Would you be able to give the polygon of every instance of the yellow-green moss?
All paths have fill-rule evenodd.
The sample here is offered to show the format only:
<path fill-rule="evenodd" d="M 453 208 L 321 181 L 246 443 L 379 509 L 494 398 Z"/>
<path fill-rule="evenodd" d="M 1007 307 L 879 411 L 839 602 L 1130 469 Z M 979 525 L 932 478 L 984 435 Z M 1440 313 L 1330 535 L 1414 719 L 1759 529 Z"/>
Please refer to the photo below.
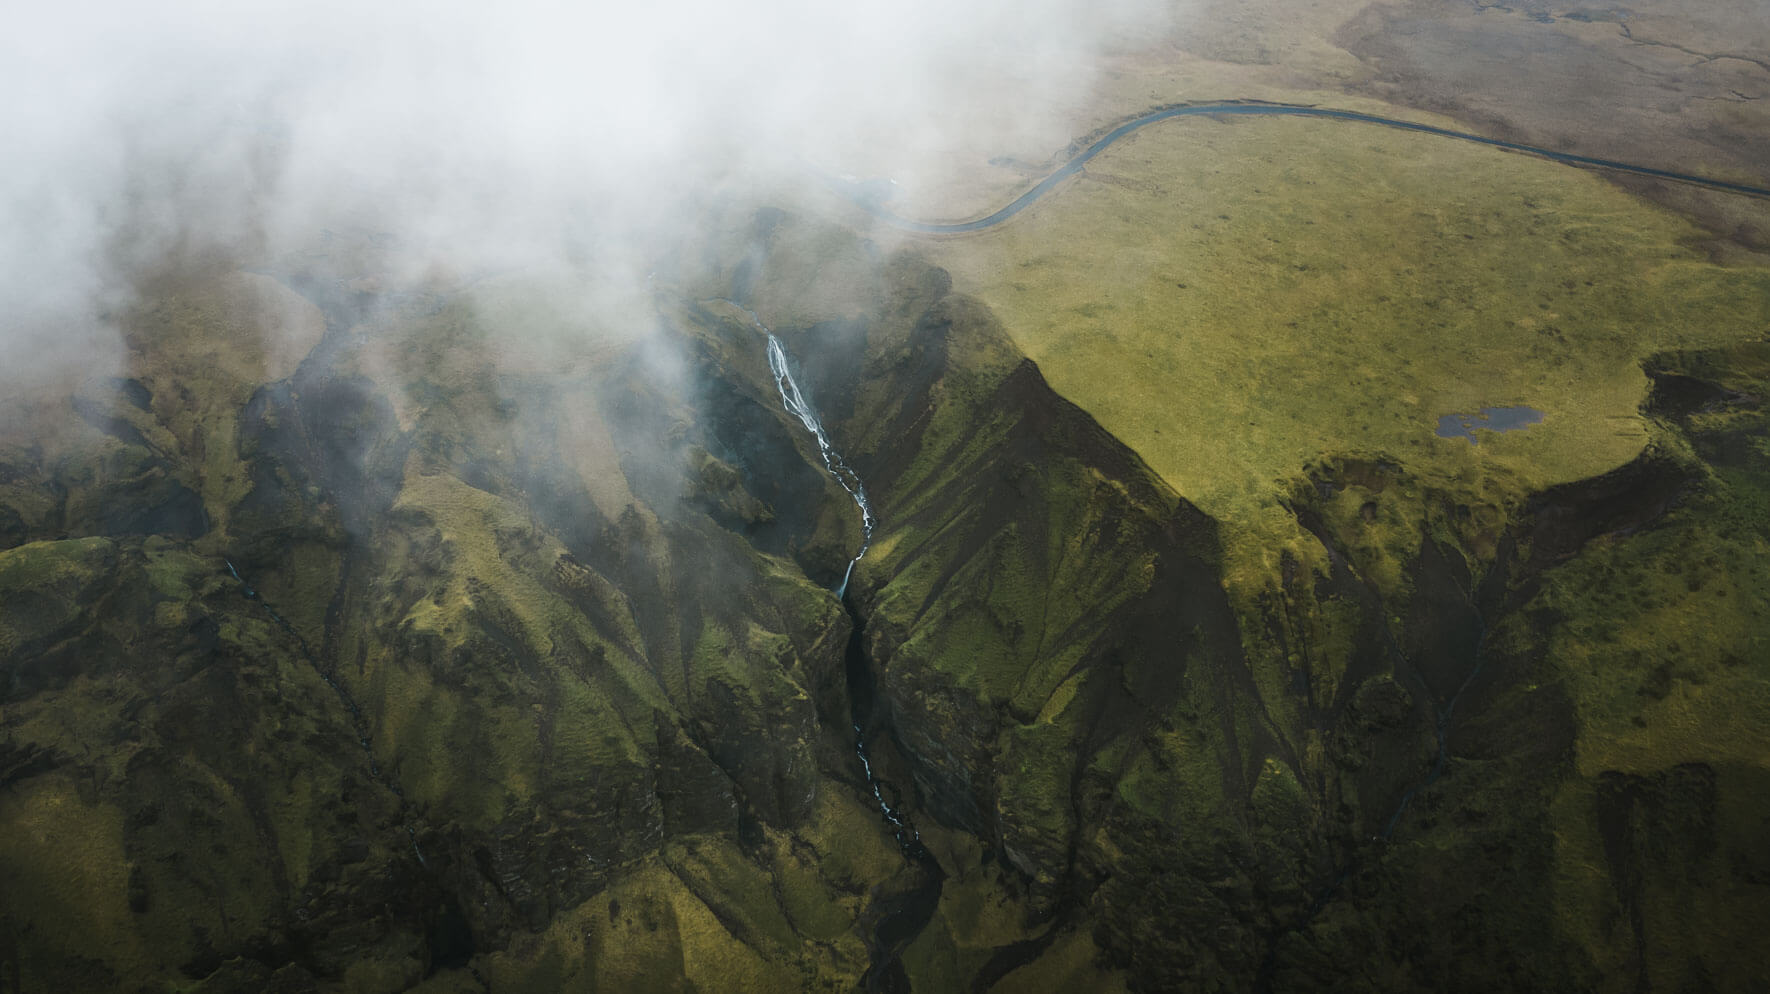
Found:
<path fill-rule="evenodd" d="M 1099 951 L 1087 929 L 1076 929 L 1059 936 L 1037 959 L 1008 973 L 989 990 L 998 994 L 1063 994 L 1076 991 L 1088 991 L 1094 994 L 1120 994 L 1127 990 L 1127 978 L 1123 972 L 1107 968 L 1100 961 Z"/>
<path fill-rule="evenodd" d="M 114 555 L 114 545 L 107 539 L 97 537 L 64 541 L 31 543 L 0 552 L 0 656 L 10 656 L 24 641 L 45 637 L 82 615 L 82 590 L 96 579 Z"/>
<path fill-rule="evenodd" d="M 980 295 L 1061 393 L 1090 411 L 1185 496 L 1230 525 L 1231 583 L 1261 588 L 1287 546 L 1307 564 L 1317 555 L 1278 504 L 1278 488 L 1322 452 L 1388 452 L 1424 478 L 1509 497 L 1602 472 L 1634 456 L 1647 436 L 1636 410 L 1646 388 L 1638 360 L 1657 349 L 1718 344 L 1760 334 L 1770 316 L 1770 270 L 1716 267 L 1687 246 L 1698 234 L 1688 223 L 1634 200 L 1596 175 L 1529 158 L 1435 139 L 1323 122 L 1195 120 L 1153 126 L 1100 155 L 1083 174 L 1010 223 L 979 234 L 928 240 L 927 250 L 954 273 L 958 289 Z M 1433 435 L 1438 415 L 1522 403 L 1546 411 L 1544 423 L 1506 434 L 1482 433 L 1480 445 Z"/>
<path fill-rule="evenodd" d="M 251 488 L 238 451 L 238 414 L 259 385 L 289 377 L 325 333 L 325 319 L 316 307 L 270 276 L 196 268 L 163 275 L 144 288 L 143 303 L 130 311 L 123 322 L 130 353 L 129 372 L 151 391 L 150 417 L 117 403 L 116 411 L 152 439 L 172 439 L 161 448 L 181 456 L 180 471 L 202 497 L 212 523 L 225 532 L 230 510 Z"/>
<path fill-rule="evenodd" d="M 0 793 L 0 836 L 7 840 L 0 858 L 0 888 L 7 894 L 6 903 L 35 926 L 30 952 L 33 959 L 88 958 L 98 961 L 122 977 L 154 962 L 153 951 L 144 946 L 134 928 L 127 897 L 129 863 L 123 848 L 123 813 L 111 804 L 83 802 L 74 783 L 59 775 L 29 779 Z"/>

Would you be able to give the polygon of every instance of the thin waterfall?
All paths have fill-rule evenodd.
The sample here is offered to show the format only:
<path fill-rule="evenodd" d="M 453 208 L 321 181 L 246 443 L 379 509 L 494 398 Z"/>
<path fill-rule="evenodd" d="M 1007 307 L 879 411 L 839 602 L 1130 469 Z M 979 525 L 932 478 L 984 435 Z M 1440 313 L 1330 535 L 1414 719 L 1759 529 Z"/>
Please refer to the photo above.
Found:
<path fill-rule="evenodd" d="M 727 299 L 727 303 L 746 314 L 766 336 L 768 361 L 785 411 L 798 419 L 816 440 L 824 467 L 849 495 L 861 514 L 864 537 L 859 551 L 851 559 L 835 592 L 853 622 L 844 662 L 849 692 L 854 748 L 866 786 L 904 856 L 919 869 L 920 882 L 911 890 L 874 902 L 873 923 L 865 939 L 871 964 L 861 978 L 861 989 L 868 992 L 910 990 L 902 960 L 903 953 L 925 929 L 939 903 L 946 874 L 926 848 L 910 818 L 892 804 L 868 754 L 866 731 L 873 706 L 873 677 L 864 650 L 863 619 L 856 605 L 846 600 L 845 594 L 855 566 L 869 550 L 875 520 L 863 482 L 833 447 L 818 414 L 800 390 L 793 373 L 793 362 L 780 341 L 753 311 Z"/>
<path fill-rule="evenodd" d="M 851 498 L 861 513 L 863 541 L 859 551 L 852 557 L 835 592 L 839 599 L 844 596 L 855 566 L 869 550 L 875 522 L 864 484 L 833 446 L 814 408 L 804 397 L 794 378 L 790 358 L 781 342 L 753 311 L 731 301 L 724 301 L 744 312 L 766 336 L 768 360 L 784 409 L 799 420 L 815 439 L 825 468 Z"/>

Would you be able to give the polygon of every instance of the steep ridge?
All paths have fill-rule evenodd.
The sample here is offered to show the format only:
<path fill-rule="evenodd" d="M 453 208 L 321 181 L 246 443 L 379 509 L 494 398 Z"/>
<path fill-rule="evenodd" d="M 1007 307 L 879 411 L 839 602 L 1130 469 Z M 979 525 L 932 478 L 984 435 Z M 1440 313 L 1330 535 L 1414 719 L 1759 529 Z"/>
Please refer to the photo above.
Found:
<path fill-rule="evenodd" d="M 219 388 L 191 380 L 176 345 L 228 333 L 225 325 L 181 327 L 177 338 L 143 321 L 134 390 L 96 391 L 116 411 L 50 461 L 8 455 L 8 508 L 20 524 L 4 555 L 11 584 L 6 613 L 8 838 L 123 827 L 62 851 L 17 850 L 28 863 L 7 862 L 6 973 L 28 988 L 115 989 L 123 976 L 177 976 L 221 990 L 262 984 L 273 972 L 289 988 L 402 989 L 440 970 L 516 984 L 541 964 L 508 948 L 571 913 L 605 951 L 576 968 L 599 977 L 695 975 L 713 949 L 762 987 L 797 987 L 824 973 L 852 982 L 867 966 L 855 880 L 888 885 L 901 857 L 844 779 L 852 759 L 839 730 L 823 735 L 818 708 L 847 716 L 841 678 L 848 617 L 820 587 L 713 520 L 759 514 L 720 453 L 732 448 L 691 405 L 766 407 L 763 375 L 735 383 L 710 373 L 687 400 L 656 391 L 642 356 L 599 369 L 601 412 L 574 404 L 581 381 L 499 370 L 470 305 L 443 297 L 388 299 L 342 291 L 338 280 L 292 277 L 326 317 L 323 340 L 281 379 Z M 136 474 L 96 477 L 94 497 L 44 513 L 39 502 L 110 451 L 150 451 L 150 479 L 185 479 L 207 497 L 204 522 L 158 535 L 42 542 L 50 528 L 78 535 L 157 527 L 155 518 L 116 518 L 109 506 L 153 512 Z M 312 688 L 247 698 L 207 691 L 201 711 L 181 710 L 176 744 L 144 751 L 110 729 L 195 671 L 263 682 L 262 669 Z M 615 426 L 633 445 L 588 468 L 561 457 L 564 433 Z M 757 418 L 746 454 L 794 463 L 816 481 L 780 415 Z M 206 420 L 192 433 L 136 394 L 190 396 Z M 133 755 L 134 772 L 67 808 L 64 793 Z M 114 906 L 119 913 L 90 928 L 60 928 L 74 946 L 38 938 L 45 927 Z M 771 532 L 770 540 L 821 550 L 811 516 Z M 640 499 L 611 509 L 589 494 L 613 473 Z M 197 272 L 167 281 L 196 298 L 237 277 Z M 393 366 L 378 351 L 423 341 L 426 361 Z M 193 864 L 173 845 L 208 839 L 217 861 Z M 93 880 L 72 902 L 55 898 L 57 878 Z M 188 911 L 193 899 L 215 904 L 225 928 Z M 154 639 L 154 618 L 191 637 Z M 181 775 L 152 776 L 156 755 Z"/>
<path fill-rule="evenodd" d="M 878 298 L 894 302 L 862 329 L 808 319 L 801 339 L 781 334 L 849 407 L 826 414 L 845 453 L 873 488 L 881 525 L 853 590 L 885 711 L 875 751 L 890 776 L 911 782 L 921 824 L 950 876 L 932 924 L 906 955 L 910 978 L 939 990 L 1008 981 L 1002 966 L 1034 960 L 1014 984 L 1041 984 L 1083 959 L 1128 968 L 1128 981 L 1144 989 L 1310 989 L 1364 976 L 1369 982 L 1546 990 L 1595 983 L 1610 968 L 1593 956 L 1579 919 L 1570 917 L 1556 875 L 1558 841 L 1586 816 L 1544 803 L 1580 777 L 1573 764 L 1584 705 L 1573 680 L 1541 647 L 1567 619 L 1540 607 L 1544 589 L 1589 547 L 1648 532 L 1715 484 L 1675 429 L 1606 476 L 1487 507 L 1379 455 L 1324 458 L 1297 481 L 1289 506 L 1324 546 L 1331 569 L 1315 576 L 1286 564 L 1259 602 L 1231 604 L 1215 571 L 1215 525 L 1170 492 L 1127 451 L 1044 385 L 978 306 L 952 295 L 942 273 L 903 257 L 879 265 Z M 773 218 L 755 233 L 781 274 L 809 264 L 799 253 L 810 237 Z M 804 277 L 751 274 L 766 301 L 772 284 Z M 1712 398 L 1751 395 L 1718 387 L 1683 390 Z M 982 922 L 976 901 L 1014 909 Z M 825 262 L 826 280 L 865 282 Z M 1358 949 L 1381 949 L 1380 962 L 1357 962 Z"/>
<path fill-rule="evenodd" d="M 942 853 L 957 902 L 1001 893 L 1019 909 L 992 934 L 956 927 L 947 910 L 913 961 L 923 969 L 982 968 L 1001 951 L 1049 946 L 1076 932 L 1074 910 L 1117 899 L 1160 863 L 1126 865 L 1113 852 L 1132 825 L 1186 818 L 1200 837 L 1199 852 L 1159 854 L 1215 861 L 1230 858 L 1224 843 L 1249 845 L 1245 802 L 1273 755 L 1284 756 L 1241 659 L 1235 619 L 1217 576 L 1215 524 L 1165 488 L 1129 452 L 1044 384 L 1035 367 L 1014 353 L 981 307 L 949 294 L 944 274 L 903 258 L 885 267 L 901 306 L 868 331 L 867 366 L 848 370 L 836 393 L 855 398 L 841 442 L 876 493 L 881 528 L 854 590 L 886 713 L 879 734 L 927 818 L 971 837 Z M 1169 736 L 1204 744 L 1204 755 L 1188 757 L 1190 775 L 1148 783 Z M 964 972 L 917 977 L 936 989 L 973 982 Z M 820 367 L 809 340 L 798 348 L 809 369 Z M 1186 879 L 1168 897 L 1199 886 Z"/>

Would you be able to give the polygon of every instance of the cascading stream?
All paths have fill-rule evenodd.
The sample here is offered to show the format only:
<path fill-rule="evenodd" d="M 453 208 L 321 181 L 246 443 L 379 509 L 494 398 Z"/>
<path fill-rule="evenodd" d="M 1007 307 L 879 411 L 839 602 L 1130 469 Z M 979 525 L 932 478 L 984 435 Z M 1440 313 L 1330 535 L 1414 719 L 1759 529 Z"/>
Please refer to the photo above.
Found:
<path fill-rule="evenodd" d="M 815 410 L 803 395 L 793 376 L 790 357 L 781 342 L 753 311 L 733 301 L 725 300 L 728 304 L 742 311 L 766 337 L 769 365 L 785 410 L 799 420 L 813 436 L 818 445 L 821 459 L 826 469 L 851 498 L 861 513 L 863 536 L 862 546 L 851 559 L 835 592 L 839 599 L 843 597 L 855 566 L 868 551 L 875 521 L 863 482 L 835 449 Z"/>
<path fill-rule="evenodd" d="M 918 868 L 919 883 L 909 890 L 880 900 L 866 940 L 871 964 L 861 979 L 861 989 L 869 994 L 896 994 L 910 991 L 910 981 L 902 961 L 903 952 L 923 932 L 939 902 L 946 874 L 922 843 L 912 821 L 889 800 L 885 784 L 877 777 L 867 746 L 867 730 L 873 706 L 873 677 L 864 652 L 863 617 L 844 597 L 855 567 L 868 551 L 875 521 L 864 485 L 833 446 L 819 417 L 796 383 L 791 358 L 780 341 L 753 311 L 732 300 L 722 301 L 743 312 L 766 337 L 769 364 L 784 409 L 813 434 L 826 469 L 851 497 L 862 516 L 863 540 L 834 592 L 843 601 L 854 624 L 845 656 L 854 747 L 868 791 L 905 857 Z"/>
<path fill-rule="evenodd" d="M 855 733 L 855 751 L 862 765 L 864 775 L 881 814 L 892 827 L 894 836 L 901 847 L 908 851 L 919 843 L 919 833 L 896 809 L 884 795 L 883 786 L 875 774 L 866 749 L 864 729 L 858 722 L 852 726 Z"/>

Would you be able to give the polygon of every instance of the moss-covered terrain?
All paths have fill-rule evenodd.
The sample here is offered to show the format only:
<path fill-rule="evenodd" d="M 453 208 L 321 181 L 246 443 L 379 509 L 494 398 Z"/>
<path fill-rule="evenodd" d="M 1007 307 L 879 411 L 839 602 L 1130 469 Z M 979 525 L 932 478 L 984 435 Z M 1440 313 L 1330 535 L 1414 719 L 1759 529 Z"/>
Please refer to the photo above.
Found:
<path fill-rule="evenodd" d="M 1092 161 L 1085 174 L 1002 228 L 928 246 L 967 291 L 985 300 L 1056 386 L 1142 455 L 1165 480 L 1248 538 L 1235 566 L 1256 583 L 1284 552 L 1309 557 L 1277 499 L 1301 466 L 1324 453 L 1383 453 L 1419 473 L 1492 502 L 1513 501 L 1544 487 L 1601 473 L 1631 458 L 1646 441 L 1641 360 L 1654 352 L 1756 339 L 1770 323 L 1770 266 L 1714 264 L 1690 223 L 1637 201 L 1593 174 L 1494 149 L 1334 122 L 1199 119 L 1168 122 L 1140 131 Z M 1440 416 L 1506 405 L 1534 406 L 1544 419 L 1526 431 L 1481 434 L 1476 444 L 1433 434 Z"/>
<path fill-rule="evenodd" d="M 1135 450 L 1062 394 L 1018 346 L 1018 332 L 920 253 L 890 254 L 830 224 L 771 211 L 735 214 L 703 266 L 671 275 L 646 336 L 571 329 L 569 276 L 513 275 L 469 288 L 372 293 L 312 270 L 265 277 L 197 264 L 161 275 L 128 318 L 129 376 L 88 382 L 13 427 L 3 469 L 0 980 L 7 990 L 295 991 L 834 990 L 1751 989 L 1757 970 L 1736 952 L 1770 916 L 1763 852 L 1770 644 L 1766 346 L 1745 332 L 1762 278 L 1665 249 L 1656 286 L 1730 288 L 1698 299 L 1712 323 L 1687 334 L 1637 332 L 1616 382 L 1636 391 L 1606 438 L 1583 433 L 1571 401 L 1544 387 L 1545 423 L 1473 445 L 1398 416 L 1357 434 L 1325 416 L 1309 441 L 1215 453 L 1196 500 L 1161 469 L 1169 449 Z M 759 333 L 742 306 L 777 330 L 846 459 L 867 482 L 880 523 L 844 603 L 829 592 L 861 538 L 852 505 L 778 401 Z M 273 318 L 308 330 L 304 355 L 223 362 L 200 359 Z M 912 827 L 914 843 L 880 814 L 875 788 Z M 1198 418 L 1207 408 L 1182 390 L 1162 402 Z M 1676 224 L 1649 213 L 1643 238 L 1677 236 Z"/>
<path fill-rule="evenodd" d="M 1267 541 L 1263 560 L 1237 560 L 1252 514 L 1215 526 L 1077 410 L 1046 394 L 988 315 L 953 297 L 900 340 L 875 323 L 866 352 L 891 358 L 854 371 L 851 456 L 882 493 L 882 529 L 862 570 L 860 607 L 893 721 L 893 745 L 920 798 L 1020 872 L 1032 933 L 999 932 L 998 953 L 1033 933 L 1053 944 L 1080 917 L 1139 987 L 1241 986 L 1608 986 L 1625 963 L 1678 961 L 1682 940 L 1615 932 L 1616 904 L 1570 909 L 1555 877 L 1566 873 L 1618 901 L 1636 870 L 1588 861 L 1565 843 L 1582 832 L 1592 846 L 1606 818 L 1567 793 L 1738 762 L 1761 772 L 1766 750 L 1748 731 L 1764 686 L 1761 527 L 1749 513 L 1763 489 L 1746 467 L 1761 455 L 1759 305 L 1731 312 L 1706 333 L 1748 342 L 1719 349 L 1639 355 L 1626 378 L 1642 385 L 1627 410 L 1639 433 L 1578 479 L 1541 450 L 1432 438 L 1429 422 L 1413 425 L 1429 455 L 1365 444 L 1306 460 L 1260 496 L 1295 544 Z M 1593 646 L 1609 645 L 1654 676 L 1646 695 L 1677 691 L 1680 664 L 1734 678 L 1700 713 L 1680 701 L 1655 728 L 1620 666 L 1585 662 Z M 919 942 L 926 968 L 995 977 L 948 925 Z M 1738 989 L 1750 972 L 1718 949 L 1662 969 Z M 868 398 L 907 395 L 906 376 L 931 379 L 930 405 L 892 422 Z M 1765 920 L 1746 870 L 1737 883 L 1685 884 L 1731 894 L 1737 921 Z M 1738 781 L 1733 832 L 1756 832 L 1751 788 Z M 949 899 L 975 902 L 978 885 L 955 854 Z M 1639 743 L 1638 772 L 1611 757 L 1620 739 Z M 1244 453 L 1199 471 L 1247 472 Z M 1712 277 L 1756 285 L 1758 274 L 1716 269 Z M 770 241 L 792 254 L 802 237 L 773 230 Z M 1721 801 L 1695 800 L 1705 813 L 1681 812 L 1708 825 Z M 947 292 L 944 279 L 926 275 L 917 293 Z M 1640 618 L 1634 638 L 1613 630 L 1619 617 Z M 1596 591 L 1641 589 L 1641 605 Z M 1559 591 L 1579 591 L 1577 603 L 1546 604 Z M 1165 402 L 1203 407 L 1183 391 Z"/>
<path fill-rule="evenodd" d="M 673 376 L 619 343 L 560 367 L 488 347 L 502 335 L 566 333 L 531 307 L 516 330 L 500 295 L 369 295 L 325 274 L 250 275 L 194 265 L 159 276 L 125 320 L 133 358 L 128 379 L 90 382 L 15 424 L 6 452 L 0 644 L 5 649 L 3 979 L 7 990 L 404 990 L 425 980 L 534 990 L 664 983 L 745 989 L 848 988 L 870 963 L 857 922 L 906 863 L 853 784 L 846 735 L 819 716 L 847 711 L 841 666 L 850 618 L 808 573 L 841 561 L 851 533 L 770 394 L 759 349 L 738 376 L 719 369 L 721 342 L 697 324 L 671 331 L 694 366 Z M 256 333 L 305 353 L 261 363 L 228 347 Z M 759 499 L 728 461 L 740 456 L 787 468 L 760 480 Z"/>
<path fill-rule="evenodd" d="M 963 239 L 911 239 L 847 225 L 853 215 L 720 205 L 708 231 L 615 303 L 595 273 L 519 271 L 468 281 L 385 279 L 370 247 L 334 242 L 279 258 L 179 257 L 142 276 L 121 312 L 125 368 L 0 404 L 0 992 L 940 991 L 1761 990 L 1756 941 L 1770 915 L 1770 266 L 1702 210 L 1676 215 L 1592 174 L 1497 151 L 1331 122 L 1190 120 L 1144 130 L 1007 226 Z M 862 541 L 861 521 L 801 424 L 782 410 L 756 318 L 778 334 L 842 456 L 866 483 L 879 524 L 843 598 L 831 593 Z M 1202 28 L 1179 41 L 1278 97 L 1257 37 Z M 1316 4 L 1282 52 L 1355 76 L 1350 54 L 1315 37 L 1352 13 Z M 1511 404 L 1544 414 L 1520 431 L 1436 436 L 1439 417 Z M 1131 64 L 1101 103 L 1140 110 L 1161 88 Z"/>

